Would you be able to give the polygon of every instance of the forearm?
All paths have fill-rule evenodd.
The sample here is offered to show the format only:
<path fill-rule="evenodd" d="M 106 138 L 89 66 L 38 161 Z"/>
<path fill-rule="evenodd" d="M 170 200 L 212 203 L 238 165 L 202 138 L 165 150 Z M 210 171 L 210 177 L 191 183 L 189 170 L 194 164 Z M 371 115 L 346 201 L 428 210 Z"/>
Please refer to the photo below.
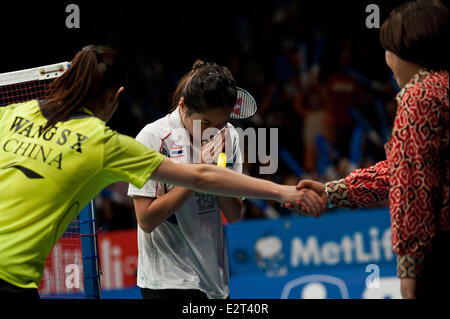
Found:
<path fill-rule="evenodd" d="M 217 196 L 217 200 L 220 208 L 229 223 L 232 223 L 238 221 L 241 217 L 242 208 L 243 202 L 242 204 L 242 199 L 238 198 L 234 198 L 221 196 Z"/>
<path fill-rule="evenodd" d="M 328 193 L 328 199 L 332 207 L 347 207 L 351 208 L 362 207 L 372 207 L 387 206 L 389 203 L 389 173 L 387 161 L 382 161 L 371 167 L 364 169 L 359 169 L 354 171 L 345 178 L 340 180 L 332 181 L 326 183 L 326 189 Z"/>
<path fill-rule="evenodd" d="M 177 186 L 176 186 L 167 193 L 149 202 L 149 204 L 139 205 L 135 203 L 137 218 L 139 225 L 145 232 L 150 232 L 162 223 L 179 209 L 192 195 L 193 191 L 189 189 Z"/>
<path fill-rule="evenodd" d="M 241 174 L 229 169 L 212 165 L 204 164 L 186 164 L 173 162 L 169 159 L 165 159 L 161 165 L 154 172 L 151 178 L 172 184 L 190 188 L 196 191 L 220 196 L 256 198 L 267 199 L 281 201 L 282 196 L 286 196 L 287 187 L 265 180 L 256 178 Z"/>
<path fill-rule="evenodd" d="M 232 170 L 212 165 L 200 165 L 203 167 L 199 167 L 199 173 L 201 177 L 201 181 L 198 186 L 202 191 L 206 191 L 220 195 L 230 197 L 239 197 L 256 198 L 280 201 L 281 195 L 283 191 L 283 186 L 270 181 L 256 178 L 238 173 Z"/>

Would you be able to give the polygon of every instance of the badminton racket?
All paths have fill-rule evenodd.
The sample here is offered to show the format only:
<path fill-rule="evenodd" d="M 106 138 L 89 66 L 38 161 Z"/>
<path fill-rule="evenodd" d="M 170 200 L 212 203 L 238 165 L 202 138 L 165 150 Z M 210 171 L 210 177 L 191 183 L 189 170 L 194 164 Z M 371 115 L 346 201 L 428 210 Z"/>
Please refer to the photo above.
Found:
<path fill-rule="evenodd" d="M 257 104 L 255 100 L 252 95 L 245 90 L 239 87 L 236 87 L 237 91 L 237 97 L 235 105 L 233 110 L 230 116 L 230 119 L 237 120 L 241 120 L 248 119 L 254 116 L 257 111 Z M 217 161 L 218 166 L 226 167 L 227 159 L 225 152 L 219 154 Z"/>

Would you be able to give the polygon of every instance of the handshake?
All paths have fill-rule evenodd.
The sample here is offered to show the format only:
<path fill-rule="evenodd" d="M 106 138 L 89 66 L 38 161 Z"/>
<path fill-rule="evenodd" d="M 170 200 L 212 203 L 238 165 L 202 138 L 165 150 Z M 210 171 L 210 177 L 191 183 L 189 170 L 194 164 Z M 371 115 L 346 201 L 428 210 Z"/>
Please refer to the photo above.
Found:
<path fill-rule="evenodd" d="M 303 215 L 308 216 L 320 217 L 324 211 L 328 208 L 328 198 L 325 191 L 325 185 L 319 182 L 311 180 L 301 180 L 297 186 L 293 186 L 281 185 L 280 196 L 279 202 L 281 202 L 282 206 L 298 212 Z M 217 161 L 217 155 L 226 150 L 227 142 L 228 140 L 228 149 L 230 149 L 229 140 L 229 128 L 224 128 L 211 139 L 203 144 L 201 150 L 201 163 L 206 164 L 215 164 Z"/>
<path fill-rule="evenodd" d="M 282 207 L 288 208 L 306 216 L 313 216 L 319 218 L 328 207 L 328 197 L 326 193 L 324 184 L 313 180 L 301 180 L 297 186 L 286 186 L 286 193 L 283 194 L 282 199 Z"/>

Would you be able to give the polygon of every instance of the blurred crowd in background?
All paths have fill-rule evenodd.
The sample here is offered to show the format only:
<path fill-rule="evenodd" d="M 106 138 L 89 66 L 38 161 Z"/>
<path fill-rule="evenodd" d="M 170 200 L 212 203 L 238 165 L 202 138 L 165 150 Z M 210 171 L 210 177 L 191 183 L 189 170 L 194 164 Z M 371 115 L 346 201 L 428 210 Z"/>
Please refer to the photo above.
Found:
<path fill-rule="evenodd" d="M 126 52 L 131 66 L 129 86 L 121 97 L 120 106 L 108 125 L 122 133 L 135 137 L 145 125 L 166 115 L 170 107 L 171 96 L 180 78 L 189 71 L 195 60 L 213 61 L 229 68 L 239 85 L 253 95 L 259 107 L 257 114 L 250 120 L 231 123 L 242 128 L 278 128 L 278 155 L 278 170 L 272 175 L 259 175 L 260 163 L 244 165 L 244 173 L 280 183 L 295 185 L 304 178 L 326 181 L 342 178 L 354 169 L 369 166 L 385 158 L 383 145 L 389 137 L 396 110 L 395 98 L 398 88 L 384 60 L 384 51 L 379 42 L 379 29 L 366 27 L 366 6 L 372 2 L 352 1 L 299 0 L 179 2 L 170 0 L 152 3 L 145 7 L 139 2 L 80 1 L 81 29 L 68 29 L 64 27 L 64 2 L 46 7 L 32 1 L 20 22 L 7 15 L 8 10 L 0 11 L 0 17 L 9 28 L 3 41 L 15 50 L 5 50 L 1 72 L 5 72 L 59 62 L 70 58 L 83 46 L 92 42 L 112 44 Z M 103 190 L 96 200 L 99 223 L 102 228 L 110 230 L 137 227 L 132 200 L 127 194 L 127 183 L 116 183 Z M 243 218 L 275 218 L 293 213 L 274 202 L 246 199 L 244 207 Z M 380 25 L 392 9 L 405 1 L 399 0 L 379 0 Z M 12 13 L 18 11 L 21 4 L 8 1 Z M 15 31 L 27 29 L 29 37 L 16 36 Z"/>
<path fill-rule="evenodd" d="M 367 167 L 385 158 L 384 145 L 389 136 L 396 109 L 395 98 L 398 88 L 389 70 L 384 63 L 384 52 L 379 43 L 377 30 L 364 30 L 364 15 L 360 12 L 355 24 L 348 23 L 349 15 L 339 16 L 339 12 L 344 8 L 302 1 L 280 1 L 267 5 L 241 7 L 227 23 L 231 26 L 228 31 L 235 42 L 228 53 L 211 60 L 226 66 L 231 70 L 239 86 L 249 91 L 255 98 L 258 104 L 258 112 L 251 120 L 231 122 L 239 128 L 257 127 L 278 128 L 278 169 L 274 175 L 259 175 L 260 163 L 244 165 L 244 172 L 249 175 L 271 180 L 283 184 L 296 185 L 301 179 L 308 178 L 325 182 L 331 180 L 343 178 L 356 168 Z M 121 99 L 121 111 L 112 119 L 111 126 L 124 133 L 134 136 L 148 123 L 166 115 L 170 105 L 169 101 L 178 81 L 190 68 L 196 57 L 178 69 L 165 59 L 157 43 L 153 43 L 151 52 L 135 51 L 133 55 L 138 69 L 135 74 L 137 79 Z M 133 200 L 126 195 L 128 184 L 116 183 L 104 190 L 96 199 L 96 203 L 101 227 L 108 229 L 135 227 Z M 276 218 L 294 213 L 272 201 L 246 199 L 242 218 Z M 231 2 L 239 7 L 239 2 Z"/>

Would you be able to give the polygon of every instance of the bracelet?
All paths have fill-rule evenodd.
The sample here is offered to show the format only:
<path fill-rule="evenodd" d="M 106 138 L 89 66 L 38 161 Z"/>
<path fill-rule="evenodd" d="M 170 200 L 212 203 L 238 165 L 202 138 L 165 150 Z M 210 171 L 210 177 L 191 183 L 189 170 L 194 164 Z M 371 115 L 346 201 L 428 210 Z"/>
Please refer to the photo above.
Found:
<path fill-rule="evenodd" d="M 329 209 L 333 208 L 333 206 L 329 200 L 329 195 L 328 190 L 326 184 L 325 187 L 325 193 L 327 198 L 328 206 Z"/>

